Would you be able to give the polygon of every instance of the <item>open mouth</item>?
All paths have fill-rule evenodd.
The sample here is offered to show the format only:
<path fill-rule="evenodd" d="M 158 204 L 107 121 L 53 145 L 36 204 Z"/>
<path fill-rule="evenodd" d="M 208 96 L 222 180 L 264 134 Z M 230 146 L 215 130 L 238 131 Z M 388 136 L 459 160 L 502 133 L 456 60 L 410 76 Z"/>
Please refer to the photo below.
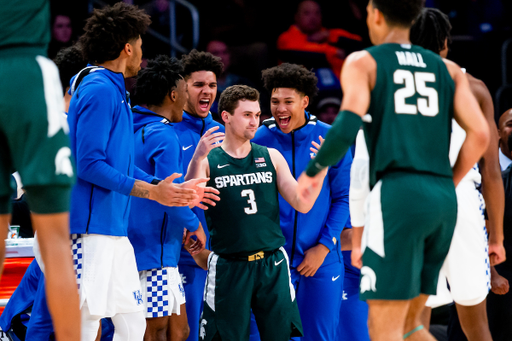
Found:
<path fill-rule="evenodd" d="M 207 111 L 209 107 L 210 103 L 210 100 L 208 99 L 202 99 L 200 100 L 199 101 L 199 106 L 203 111 Z"/>
<path fill-rule="evenodd" d="M 291 116 L 280 116 L 282 117 L 278 117 L 278 122 L 280 127 L 283 128 L 287 128 L 289 125 L 291 118 Z"/>

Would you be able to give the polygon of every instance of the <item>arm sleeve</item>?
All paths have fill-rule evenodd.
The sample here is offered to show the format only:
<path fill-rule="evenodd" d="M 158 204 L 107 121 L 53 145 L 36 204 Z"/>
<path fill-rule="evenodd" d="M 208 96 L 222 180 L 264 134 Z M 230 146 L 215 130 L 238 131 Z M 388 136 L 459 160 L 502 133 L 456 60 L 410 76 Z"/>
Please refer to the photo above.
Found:
<path fill-rule="evenodd" d="M 343 159 L 335 166 L 329 169 L 328 174 L 331 190 L 331 204 L 325 226 L 322 232 L 319 242 L 324 245 L 332 251 L 337 247 L 340 237 L 342 231 L 346 225 L 349 218 L 349 197 L 350 175 L 350 170 L 352 163 L 352 155 L 350 151 L 348 151 Z"/>
<path fill-rule="evenodd" d="M 106 161 L 107 159 L 106 150 L 112 127 L 115 105 L 112 98 L 117 98 L 113 88 L 105 85 L 91 85 L 82 89 L 80 96 L 81 105 L 78 114 L 76 132 L 76 152 L 77 172 L 79 177 L 91 183 L 101 187 L 127 195 L 129 195 L 136 180 L 120 172 L 111 166 Z"/>
<path fill-rule="evenodd" d="M 182 171 L 179 154 L 181 146 L 172 131 L 163 126 L 146 135 L 146 142 L 144 146 L 144 152 L 148 162 L 155 165 L 155 177 L 159 179 L 164 179 L 174 173 L 181 173 Z M 199 227 L 199 220 L 189 207 L 166 207 L 167 213 L 176 225 L 182 226 L 193 232 Z M 174 181 L 178 183 L 183 183 L 183 176 Z"/>
<path fill-rule="evenodd" d="M 361 129 L 358 134 L 356 140 L 356 149 L 351 170 L 350 191 L 350 213 L 352 221 L 352 225 L 357 227 L 364 226 L 365 222 L 365 206 L 366 200 L 370 192 L 369 183 L 369 156 L 364 136 L 363 130 Z"/>

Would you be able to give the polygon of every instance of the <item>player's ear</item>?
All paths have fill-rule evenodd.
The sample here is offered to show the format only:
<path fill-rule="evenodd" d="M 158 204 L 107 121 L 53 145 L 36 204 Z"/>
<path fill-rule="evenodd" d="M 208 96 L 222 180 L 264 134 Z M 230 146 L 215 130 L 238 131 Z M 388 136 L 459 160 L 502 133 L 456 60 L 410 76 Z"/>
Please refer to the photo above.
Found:
<path fill-rule="evenodd" d="M 302 105 L 304 109 L 304 110 L 308 107 L 309 103 L 309 96 L 305 95 L 301 100 L 302 101 Z"/>
<path fill-rule="evenodd" d="M 173 91 L 169 92 L 169 94 L 168 94 L 170 99 L 174 102 L 176 101 L 177 95 L 175 90 L 171 90 Z"/>
<path fill-rule="evenodd" d="M 226 111 L 224 110 L 223 112 L 222 110 L 221 117 L 223 121 L 223 122 L 227 123 L 229 120 L 229 118 L 230 114 Z"/>

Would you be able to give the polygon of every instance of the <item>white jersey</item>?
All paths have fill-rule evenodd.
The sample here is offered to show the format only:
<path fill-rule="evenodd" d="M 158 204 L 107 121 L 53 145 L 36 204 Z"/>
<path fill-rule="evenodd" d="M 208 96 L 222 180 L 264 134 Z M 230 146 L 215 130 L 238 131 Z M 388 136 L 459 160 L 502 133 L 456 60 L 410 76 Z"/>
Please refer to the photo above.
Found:
<path fill-rule="evenodd" d="M 452 129 L 450 147 L 449 153 L 450 163 L 453 168 L 462 145 L 466 137 L 466 133 L 454 119 L 452 121 Z M 481 183 L 481 176 L 479 170 L 478 164 L 475 164 L 471 170 L 466 174 L 462 181 L 470 181 L 474 182 L 478 187 Z"/>

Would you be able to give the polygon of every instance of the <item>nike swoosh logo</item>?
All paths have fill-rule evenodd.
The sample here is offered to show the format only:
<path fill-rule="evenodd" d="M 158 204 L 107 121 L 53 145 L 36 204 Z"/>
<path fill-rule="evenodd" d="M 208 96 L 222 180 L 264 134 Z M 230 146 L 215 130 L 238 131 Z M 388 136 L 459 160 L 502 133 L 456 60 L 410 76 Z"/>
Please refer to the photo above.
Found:
<path fill-rule="evenodd" d="M 192 147 L 194 145 L 189 145 L 191 146 L 183 147 L 182 146 L 183 151 L 184 151 Z"/>
<path fill-rule="evenodd" d="M 332 281 L 336 281 L 340 276 L 339 274 L 337 277 L 332 276 L 334 277 L 332 277 Z"/>
<path fill-rule="evenodd" d="M 283 259 L 278 262 L 275 262 L 275 266 L 277 266 L 285 260 Z"/>
<path fill-rule="evenodd" d="M 229 164 L 225 164 L 225 165 L 220 166 L 222 165 L 219 165 L 217 166 L 219 169 L 229 166 Z"/>

